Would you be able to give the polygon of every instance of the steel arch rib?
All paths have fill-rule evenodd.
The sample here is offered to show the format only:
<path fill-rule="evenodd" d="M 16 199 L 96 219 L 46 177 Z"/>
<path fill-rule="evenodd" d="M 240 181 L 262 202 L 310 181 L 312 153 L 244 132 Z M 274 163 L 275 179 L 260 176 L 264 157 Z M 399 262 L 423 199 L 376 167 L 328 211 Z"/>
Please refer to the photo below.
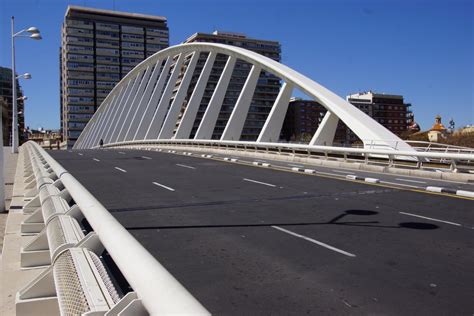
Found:
<path fill-rule="evenodd" d="M 336 116 L 342 121 L 367 145 L 374 141 L 385 147 L 393 147 L 392 145 L 397 143 L 397 150 L 405 150 L 414 151 L 414 149 L 390 131 L 380 124 L 345 100 L 326 88 L 311 79 L 284 65 L 260 54 L 238 47 L 214 43 L 190 43 L 170 47 L 159 52 L 151 56 L 138 65 L 124 77 L 120 83 L 116 85 L 112 91 L 103 102 L 108 102 L 111 94 L 118 89 L 130 79 L 143 72 L 146 68 L 160 60 L 179 55 L 183 55 L 191 53 L 210 52 L 214 54 L 222 54 L 233 58 L 242 60 L 251 64 L 278 77 L 295 88 L 300 90 L 306 94 L 319 102 L 329 111 Z M 99 115 L 98 112 L 102 111 L 106 108 L 101 106 L 94 116 Z M 83 133 L 91 130 L 86 126 Z M 114 135 L 111 139 L 116 139 L 118 135 Z M 81 133 L 80 141 L 84 137 Z M 134 140 L 143 140 L 135 138 Z"/>

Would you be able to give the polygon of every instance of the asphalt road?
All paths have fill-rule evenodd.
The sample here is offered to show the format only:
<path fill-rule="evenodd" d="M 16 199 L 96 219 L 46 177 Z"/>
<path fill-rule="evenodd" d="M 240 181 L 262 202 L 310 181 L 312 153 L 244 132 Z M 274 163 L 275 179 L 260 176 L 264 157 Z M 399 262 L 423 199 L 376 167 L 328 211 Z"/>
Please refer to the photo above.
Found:
<path fill-rule="evenodd" d="M 474 314 L 474 201 L 466 199 L 381 185 L 367 184 L 330 177 L 289 172 L 169 153 L 119 150 L 87 150 L 68 152 L 49 152 L 95 195 L 130 232 L 213 314 L 253 315 L 258 314 L 306 314 L 461 315 Z"/>

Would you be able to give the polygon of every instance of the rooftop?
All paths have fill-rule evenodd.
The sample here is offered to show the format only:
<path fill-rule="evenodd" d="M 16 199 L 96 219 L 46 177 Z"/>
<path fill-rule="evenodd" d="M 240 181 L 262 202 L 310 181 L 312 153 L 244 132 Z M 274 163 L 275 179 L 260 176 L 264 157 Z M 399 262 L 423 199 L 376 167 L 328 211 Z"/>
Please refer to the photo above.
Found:
<path fill-rule="evenodd" d="M 353 99 L 371 100 L 374 98 L 382 98 L 399 99 L 403 100 L 403 96 L 401 95 L 396 95 L 381 93 L 374 92 L 370 90 L 366 92 L 361 92 L 349 95 L 345 98 L 350 99 L 348 98 Z"/>
<path fill-rule="evenodd" d="M 246 35 L 242 33 L 232 32 L 225 32 L 216 30 L 212 33 L 205 33 L 199 32 L 195 33 L 189 37 L 183 42 L 187 43 L 199 37 L 215 37 L 232 39 L 250 42 L 254 42 L 259 41 L 257 42 L 262 42 L 274 45 L 279 45 L 279 41 L 266 40 L 247 37 Z"/>
<path fill-rule="evenodd" d="M 124 12 L 109 10 L 90 8 L 89 7 L 73 6 L 69 5 L 65 13 L 65 17 L 71 17 L 71 14 L 76 13 L 81 13 L 101 15 L 112 17 L 117 17 L 128 18 L 139 19 L 157 22 L 166 22 L 167 18 L 162 16 L 144 15 L 146 14 L 132 13 Z"/>

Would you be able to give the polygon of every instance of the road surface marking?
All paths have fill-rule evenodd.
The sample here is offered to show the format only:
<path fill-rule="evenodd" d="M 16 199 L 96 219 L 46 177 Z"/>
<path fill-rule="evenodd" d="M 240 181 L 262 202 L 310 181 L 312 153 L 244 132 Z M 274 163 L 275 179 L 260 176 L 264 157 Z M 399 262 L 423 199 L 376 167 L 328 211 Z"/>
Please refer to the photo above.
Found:
<path fill-rule="evenodd" d="M 401 186 L 413 188 L 422 189 L 421 187 L 417 186 L 411 185 L 400 183 L 385 181 L 381 181 L 381 183 L 385 184 L 389 184 L 399 186 Z"/>
<path fill-rule="evenodd" d="M 182 164 L 176 164 L 176 166 L 178 166 L 191 169 L 197 169 L 194 167 Z"/>
<path fill-rule="evenodd" d="M 100 160 L 96 158 L 93 158 L 94 161 L 99 162 L 100 162 Z"/>
<path fill-rule="evenodd" d="M 297 167 L 303 168 L 305 166 L 301 165 L 293 164 L 288 164 L 288 166 Z"/>
<path fill-rule="evenodd" d="M 351 257 L 356 257 L 356 255 L 345 251 L 334 247 L 327 244 L 308 237 L 301 235 L 278 226 L 270 226 L 273 228 L 281 231 L 286 233 L 303 239 L 313 243 L 331 250 L 345 255 Z"/>
<path fill-rule="evenodd" d="M 395 180 L 404 181 L 408 182 L 419 183 L 425 184 L 427 183 L 423 181 L 409 180 L 410 179 L 395 178 Z"/>
<path fill-rule="evenodd" d="M 151 160 L 152 158 L 151 157 L 143 156 L 140 157 L 144 159 Z"/>
<path fill-rule="evenodd" d="M 401 214 L 405 215 L 412 216 L 425 219 L 448 224 L 456 226 L 462 226 L 461 224 L 447 221 L 437 219 L 423 216 L 409 213 L 403 212 L 398 212 Z"/>
<path fill-rule="evenodd" d="M 120 152 L 122 151 L 118 152 L 120 154 L 125 154 L 125 152 Z"/>
<path fill-rule="evenodd" d="M 264 185 L 272 187 L 276 187 L 276 185 L 271 184 L 267 183 L 254 180 L 245 178 L 242 180 L 255 183 Z"/>
<path fill-rule="evenodd" d="M 83 154 L 82 153 L 78 153 L 78 155 L 82 156 Z"/>
<path fill-rule="evenodd" d="M 174 191 L 176 190 L 172 188 L 156 182 L 152 182 L 154 185 L 164 188 L 170 191 Z"/>
<path fill-rule="evenodd" d="M 331 173 L 321 171 L 317 171 L 317 175 L 318 174 L 329 176 L 332 178 L 337 177 L 339 178 L 342 177 L 345 179 L 345 176 L 344 175 Z"/>
<path fill-rule="evenodd" d="M 113 167 L 116 169 L 122 172 L 126 173 L 127 171 L 118 167 Z"/>
<path fill-rule="evenodd" d="M 354 175 L 354 173 L 352 172 L 341 170 L 343 171 L 339 170 L 330 170 L 333 172 L 347 174 Z"/>

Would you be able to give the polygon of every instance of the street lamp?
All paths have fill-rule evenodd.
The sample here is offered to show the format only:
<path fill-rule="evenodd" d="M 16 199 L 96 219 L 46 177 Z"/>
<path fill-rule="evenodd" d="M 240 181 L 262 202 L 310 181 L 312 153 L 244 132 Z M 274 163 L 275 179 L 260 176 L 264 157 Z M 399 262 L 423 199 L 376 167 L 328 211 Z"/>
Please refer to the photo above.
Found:
<path fill-rule="evenodd" d="M 17 108 L 16 82 L 16 79 L 22 78 L 26 79 L 30 79 L 31 75 L 28 73 L 18 76 L 16 76 L 15 61 L 15 43 L 14 41 L 16 37 L 27 37 L 36 40 L 41 40 L 42 38 L 39 29 L 35 27 L 30 27 L 15 33 L 14 28 L 14 18 L 12 15 L 11 20 L 11 30 L 12 60 L 12 101 L 13 105 L 12 114 L 12 153 L 16 153 L 18 150 L 19 141 L 18 137 Z M 30 33 L 28 35 L 24 33 Z"/>
<path fill-rule="evenodd" d="M 30 73 L 27 73 L 20 75 L 15 78 L 18 79 L 22 78 L 27 79 L 27 80 L 32 78 L 32 77 Z"/>

